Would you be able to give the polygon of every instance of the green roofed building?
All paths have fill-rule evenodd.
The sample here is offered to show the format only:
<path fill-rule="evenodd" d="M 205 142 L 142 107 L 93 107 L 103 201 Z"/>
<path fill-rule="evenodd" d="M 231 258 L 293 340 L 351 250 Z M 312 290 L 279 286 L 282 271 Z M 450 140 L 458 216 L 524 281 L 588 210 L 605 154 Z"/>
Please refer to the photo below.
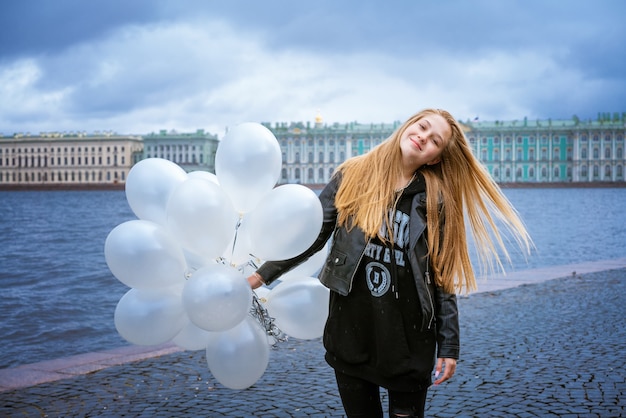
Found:
<path fill-rule="evenodd" d="M 551 183 L 556 184 L 605 184 L 626 185 L 625 170 L 626 162 L 624 151 L 624 138 L 626 130 L 626 113 L 599 114 L 597 120 L 583 121 L 576 117 L 569 120 L 559 120 L 469 121 L 462 123 L 466 135 L 475 154 L 497 182 L 507 184 Z M 283 160 L 283 165 L 280 183 L 297 183 L 315 186 L 327 183 L 337 166 L 349 157 L 364 154 L 387 138 L 400 126 L 401 122 L 360 124 L 356 122 L 340 124 L 324 124 L 319 114 L 313 124 L 300 122 L 265 124 L 275 135 L 281 147 Z"/>
<path fill-rule="evenodd" d="M 147 135 L 143 135 L 143 158 L 161 158 L 169 160 L 177 164 L 188 172 L 195 171 L 204 171 L 215 172 L 215 155 L 219 142 L 217 136 L 206 132 L 202 129 L 198 129 L 196 132 L 188 133 L 180 133 L 176 131 L 170 131 L 162 130 L 157 133 L 151 133 Z"/>

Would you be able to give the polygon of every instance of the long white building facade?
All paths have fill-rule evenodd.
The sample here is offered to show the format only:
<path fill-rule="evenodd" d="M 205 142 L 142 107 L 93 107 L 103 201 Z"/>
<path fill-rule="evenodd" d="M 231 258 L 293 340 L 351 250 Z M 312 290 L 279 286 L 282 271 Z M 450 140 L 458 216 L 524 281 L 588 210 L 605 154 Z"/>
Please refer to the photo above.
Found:
<path fill-rule="evenodd" d="M 87 186 L 124 184 L 131 166 L 140 159 L 143 146 L 141 137 L 117 135 L 110 133 L 87 135 L 82 133 L 74 134 L 43 133 L 36 136 L 17 134 L 11 137 L 0 137 L 0 186 L 42 187 L 49 186 L 73 186 L 82 185 Z"/>
<path fill-rule="evenodd" d="M 218 142 L 217 136 L 199 130 L 193 133 L 180 133 L 173 131 L 162 131 L 141 136 L 121 135 L 111 132 L 89 134 L 85 133 L 42 133 L 38 135 L 16 134 L 10 137 L 0 135 L 0 188 L 57 188 L 96 187 L 122 187 L 133 165 L 144 158 L 155 157 L 168 159 L 176 163 L 188 171 L 201 170 L 214 172 L 214 160 Z"/>
<path fill-rule="evenodd" d="M 626 113 L 599 116 L 597 121 L 582 121 L 576 118 L 569 120 L 469 121 L 462 124 L 474 153 L 485 166 L 498 183 L 528 184 L 533 183 L 576 184 L 612 183 L 621 186 L 626 180 L 625 174 L 626 160 L 624 139 L 626 131 Z M 400 122 L 385 124 L 363 124 L 355 123 L 326 125 L 319 116 L 314 123 L 266 124 L 275 134 L 281 147 L 283 158 L 281 183 L 298 183 L 310 185 L 326 184 L 337 166 L 347 158 L 365 153 L 386 139 L 400 126 Z"/>
<path fill-rule="evenodd" d="M 473 151 L 497 182 L 509 184 L 607 185 L 626 186 L 626 156 L 625 151 L 626 113 L 598 114 L 597 120 L 582 121 L 575 117 L 569 120 L 467 121 L 462 124 Z M 132 166 L 141 159 L 155 157 L 171 160 L 188 171 L 202 170 L 211 172 L 215 171 L 215 156 L 219 143 L 218 136 L 200 129 L 189 134 L 165 130 L 140 136 L 120 135 L 110 132 L 89 134 L 83 133 L 55 133 L 0 135 L 0 188 L 123 186 Z M 348 158 L 366 153 L 385 140 L 400 126 L 401 122 L 364 124 L 355 122 L 326 124 L 318 114 L 314 122 L 264 123 L 276 136 L 282 152 L 282 171 L 279 183 L 296 183 L 319 187 L 327 183 L 338 166 Z"/>

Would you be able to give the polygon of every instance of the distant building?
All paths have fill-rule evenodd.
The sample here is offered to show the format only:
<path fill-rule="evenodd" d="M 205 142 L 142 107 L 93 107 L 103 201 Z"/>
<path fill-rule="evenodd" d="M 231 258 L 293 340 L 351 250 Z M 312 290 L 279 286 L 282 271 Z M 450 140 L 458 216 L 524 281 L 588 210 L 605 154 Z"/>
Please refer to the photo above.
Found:
<path fill-rule="evenodd" d="M 214 173 L 215 155 L 218 143 L 217 136 L 199 130 L 194 133 L 182 133 L 161 131 L 157 134 L 153 133 L 143 136 L 120 135 L 110 132 L 89 134 L 85 133 L 42 133 L 38 135 L 22 134 L 18 133 L 10 137 L 0 135 L 0 188 L 93 187 L 123 185 L 132 166 L 141 159 L 153 157 L 165 158 L 178 164 L 187 171 L 204 170 Z"/>
<path fill-rule="evenodd" d="M 541 183 L 565 184 L 611 184 L 626 185 L 625 173 L 626 161 L 625 151 L 626 113 L 599 114 L 597 120 L 583 121 L 574 116 L 571 120 L 469 121 L 462 124 L 473 151 L 497 182 L 520 184 Z M 141 136 L 118 135 L 110 132 L 89 134 L 83 133 L 43 133 L 39 135 L 15 134 L 9 137 L 0 135 L 0 187 L 57 187 L 94 186 L 124 184 L 132 166 L 141 159 L 157 157 L 173 161 L 188 172 L 199 170 L 215 173 L 215 156 L 219 142 L 217 136 L 198 130 L 194 134 L 162 131 Z M 325 124 L 319 114 L 314 122 L 264 123 L 276 136 L 282 152 L 282 170 L 279 183 L 297 183 L 317 187 L 327 183 L 338 166 L 348 158 L 364 154 L 385 140 L 400 126 L 401 122 L 360 124 L 356 122 Z"/>
<path fill-rule="evenodd" d="M 468 123 L 466 133 L 476 155 L 485 165 L 496 181 L 503 183 L 579 183 L 602 182 L 624 182 L 626 161 L 624 151 L 625 147 L 624 142 L 626 117 L 622 114 L 611 117 L 607 115 L 601 116 L 595 121 L 580 121 L 577 117 L 570 120 L 503 121 Z"/>
<path fill-rule="evenodd" d="M 193 133 L 179 133 L 175 131 L 168 132 L 162 129 L 159 133 L 153 133 L 143 136 L 143 158 L 151 158 L 155 157 L 169 160 L 177 164 L 183 168 L 188 172 L 200 170 L 215 173 L 215 155 L 219 142 L 217 136 L 207 133 L 204 130 L 200 129 Z"/>
<path fill-rule="evenodd" d="M 0 186 L 46 187 L 67 186 L 112 185 L 125 182 L 130 168 L 140 159 L 143 143 L 140 137 L 116 134 L 107 132 L 90 135 L 83 133 L 56 133 L 50 132 L 37 135 L 23 134 L 16 134 L 11 137 L 0 136 Z"/>
<path fill-rule="evenodd" d="M 626 162 L 624 139 L 626 131 L 626 114 L 600 114 L 596 121 L 582 121 L 575 117 L 570 120 L 502 121 L 468 121 L 462 124 L 474 153 L 485 166 L 498 183 L 624 183 Z M 347 158 L 365 153 L 385 140 L 400 126 L 400 122 L 388 124 L 362 124 L 354 123 L 325 125 L 318 114 L 314 125 L 307 123 L 290 123 L 264 124 L 276 135 L 282 151 L 283 165 L 280 183 L 300 183 L 310 185 L 321 185 L 327 183 L 337 166 Z"/>
<path fill-rule="evenodd" d="M 269 122 L 265 124 L 276 136 L 282 151 L 282 173 L 278 183 L 296 183 L 310 185 L 322 185 L 328 182 L 337 166 L 350 157 L 363 154 L 367 152 L 385 140 L 396 129 L 400 126 L 400 122 L 373 124 L 361 124 L 354 122 L 342 124 L 336 123 L 328 125 L 322 123 L 322 117 L 318 115 L 313 126 L 309 123 L 278 123 L 273 126 Z"/>

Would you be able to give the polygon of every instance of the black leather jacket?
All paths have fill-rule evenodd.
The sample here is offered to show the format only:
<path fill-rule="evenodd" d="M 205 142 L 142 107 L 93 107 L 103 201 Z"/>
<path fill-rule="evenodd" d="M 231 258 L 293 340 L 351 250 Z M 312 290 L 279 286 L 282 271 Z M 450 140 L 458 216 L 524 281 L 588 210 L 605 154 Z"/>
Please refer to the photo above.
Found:
<path fill-rule="evenodd" d="M 323 224 L 319 235 L 309 249 L 292 259 L 281 261 L 267 261 L 257 271 L 268 285 L 283 274 L 298 265 L 323 248 L 328 239 L 333 235 L 332 245 L 328 256 L 319 276 L 320 281 L 331 290 L 346 296 L 351 290 L 354 277 L 367 244 L 367 240 L 361 228 L 353 228 L 349 231 L 343 227 L 337 227 L 337 211 L 334 201 L 340 182 L 340 176 L 334 176 L 319 196 L 323 209 Z M 425 193 L 419 193 L 414 196 L 411 208 L 409 232 L 409 259 L 419 297 L 423 321 L 422 330 L 435 328 L 437 334 L 438 352 L 437 357 L 458 359 L 460 342 L 459 334 L 458 311 L 456 295 L 445 292 L 427 276 L 427 250 L 425 233 L 426 225 Z"/>

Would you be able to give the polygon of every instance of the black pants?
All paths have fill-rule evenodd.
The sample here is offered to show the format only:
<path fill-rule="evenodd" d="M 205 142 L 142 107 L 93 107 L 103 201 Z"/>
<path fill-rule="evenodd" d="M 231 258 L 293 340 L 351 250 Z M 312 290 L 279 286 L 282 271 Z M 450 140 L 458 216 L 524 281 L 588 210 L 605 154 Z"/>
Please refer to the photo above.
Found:
<path fill-rule="evenodd" d="M 359 378 L 351 376 L 335 371 L 339 392 L 346 415 L 350 418 L 378 418 L 383 416 L 379 386 Z M 424 412 L 427 393 L 427 389 L 417 392 L 408 392 L 388 391 L 389 399 L 389 418 L 402 417 L 424 417 Z"/>

